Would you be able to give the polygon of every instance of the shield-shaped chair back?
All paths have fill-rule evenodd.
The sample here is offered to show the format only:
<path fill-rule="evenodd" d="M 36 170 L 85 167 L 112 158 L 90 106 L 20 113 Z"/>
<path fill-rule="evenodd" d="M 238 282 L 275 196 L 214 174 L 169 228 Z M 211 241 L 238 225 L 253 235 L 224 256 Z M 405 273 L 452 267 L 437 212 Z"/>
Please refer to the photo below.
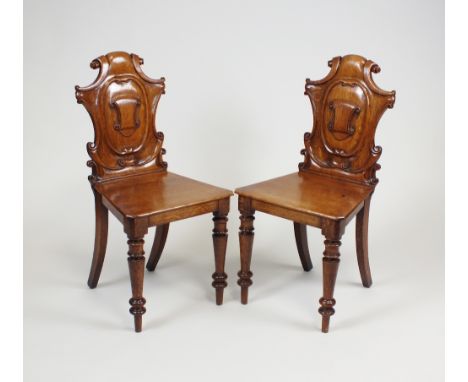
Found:
<path fill-rule="evenodd" d="M 161 159 L 165 151 L 162 147 L 164 135 L 156 130 L 155 116 L 158 102 L 165 89 L 164 78 L 155 80 L 148 77 L 141 70 L 142 59 L 136 55 L 123 52 L 112 52 L 93 60 L 90 65 L 94 69 L 99 69 L 99 73 L 95 81 L 87 87 L 75 86 L 77 102 L 83 104 L 92 119 L 95 132 L 94 142 L 87 143 L 87 149 L 91 159 L 88 164 L 92 169 L 92 181 L 99 181 L 153 171 L 166 171 L 167 164 Z"/>
<path fill-rule="evenodd" d="M 299 166 L 300 171 L 308 171 L 329 175 L 372 186 L 376 185 L 378 181 L 375 174 L 381 166 L 377 163 L 382 151 L 381 146 L 375 146 L 374 138 L 377 125 L 385 110 L 393 107 L 395 99 L 395 91 L 388 92 L 381 89 L 373 82 L 372 73 L 377 73 L 381 71 L 377 64 L 358 55 L 350 55 L 342 57 L 336 57 L 329 62 L 331 69 L 328 75 L 321 80 L 316 81 L 306 80 L 305 94 L 309 96 L 313 110 L 313 127 L 311 132 L 304 135 L 305 148 L 302 152 L 305 157 L 304 161 Z"/>

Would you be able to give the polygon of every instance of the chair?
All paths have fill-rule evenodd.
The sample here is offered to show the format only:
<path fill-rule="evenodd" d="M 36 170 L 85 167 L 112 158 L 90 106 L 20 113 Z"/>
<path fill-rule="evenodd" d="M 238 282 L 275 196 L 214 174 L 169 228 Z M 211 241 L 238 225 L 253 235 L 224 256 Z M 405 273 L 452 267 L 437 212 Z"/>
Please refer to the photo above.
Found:
<path fill-rule="evenodd" d="M 323 256 L 323 297 L 319 300 L 320 306 L 319 312 L 322 316 L 322 332 L 328 332 L 330 317 L 335 311 L 334 288 L 340 259 L 339 246 L 346 226 L 356 214 L 356 245 L 358 262 L 363 285 L 370 288 L 372 282 L 368 258 L 368 245 L 367 241 L 369 212 L 371 197 L 377 184 L 376 171 L 381 168 L 377 162 L 383 149 L 373 143 L 377 124 L 384 111 L 394 106 L 395 92 L 382 91 L 373 81 L 372 74 L 380 71 L 379 65 L 356 54 L 343 57 L 336 57 L 327 64 L 332 68 L 326 77 L 318 81 L 306 80 L 305 93 L 310 99 L 313 111 L 313 131 L 304 135 L 305 148 L 301 152 L 305 161 L 299 164 L 299 172 L 236 189 L 241 221 L 239 234 L 241 265 L 238 283 L 241 288 L 241 303 L 248 304 L 248 287 L 252 284 L 252 273 L 250 269 L 254 231 L 253 224 L 255 210 L 288 219 L 293 221 L 297 248 L 303 269 L 308 272 L 313 268 L 307 244 L 306 225 L 318 227 L 325 237 L 325 250 Z"/>
<path fill-rule="evenodd" d="M 227 276 L 224 271 L 227 236 L 226 224 L 231 191 L 205 184 L 167 171 L 167 163 L 163 161 L 163 132 L 156 132 L 155 115 L 158 102 L 165 89 L 165 79 L 151 79 L 141 71 L 143 60 L 136 55 L 123 52 L 113 52 L 91 61 L 91 68 L 100 70 L 96 80 L 88 87 L 75 86 L 77 102 L 83 104 L 92 119 L 95 132 L 94 143 L 87 143 L 87 150 L 91 158 L 86 164 L 93 169 L 89 179 L 95 198 L 96 225 L 94 251 L 88 282 L 90 289 L 97 286 L 106 251 L 109 209 L 121 221 L 128 238 L 128 261 L 132 293 L 130 313 L 134 316 L 135 331 L 140 332 L 142 328 L 142 316 L 146 311 L 143 293 L 144 267 L 144 237 L 149 227 L 156 226 L 156 233 L 146 268 L 150 271 L 154 271 L 163 251 L 170 223 L 179 220 L 207 213 L 213 213 L 214 228 L 213 235 L 215 258 L 215 270 L 212 284 L 216 291 L 216 303 L 221 306 Z"/>

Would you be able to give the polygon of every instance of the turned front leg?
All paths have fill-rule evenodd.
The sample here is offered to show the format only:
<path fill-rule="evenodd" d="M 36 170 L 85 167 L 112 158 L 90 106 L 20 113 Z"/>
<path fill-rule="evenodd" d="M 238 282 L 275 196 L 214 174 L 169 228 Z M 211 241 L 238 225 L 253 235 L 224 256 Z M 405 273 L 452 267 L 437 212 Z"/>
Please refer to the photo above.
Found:
<path fill-rule="evenodd" d="M 254 229 L 253 224 L 255 211 L 252 209 L 248 209 L 240 208 L 240 223 L 241 221 L 239 232 L 240 251 L 241 269 L 238 273 L 239 279 L 238 284 L 241 288 L 241 304 L 248 304 L 248 289 L 253 283 L 251 279 L 253 274 L 250 269 L 254 236 Z M 241 199 L 239 199 L 239 204 L 241 208 Z"/>
<path fill-rule="evenodd" d="M 213 240 L 215 260 L 215 271 L 212 276 L 213 280 L 212 285 L 216 291 L 216 305 L 222 305 L 223 301 L 223 292 L 227 285 L 226 278 L 227 280 L 227 275 L 224 270 L 225 268 L 225 261 L 227 242 L 228 235 L 227 232 L 227 211 L 214 211 L 213 216 L 214 227 L 212 236 Z"/>
<path fill-rule="evenodd" d="M 145 264 L 144 249 L 143 251 L 144 242 L 143 237 L 133 238 L 135 237 L 129 237 L 128 244 L 129 248 L 128 255 L 128 261 L 131 283 L 132 293 L 132 297 L 129 301 L 131 307 L 129 311 L 134 317 L 135 332 L 141 332 L 142 328 L 142 316 L 146 311 L 145 305 L 146 301 L 143 295 L 144 268 Z"/>
<path fill-rule="evenodd" d="M 335 313 L 334 306 L 336 302 L 334 298 L 333 299 L 335 284 L 340 260 L 339 248 L 341 244 L 340 237 L 327 237 L 325 241 L 325 250 L 323 254 L 324 256 L 322 261 L 323 265 L 323 296 L 319 301 L 320 305 L 319 312 L 322 316 L 322 332 L 327 333 L 329 330 L 330 317 Z"/>

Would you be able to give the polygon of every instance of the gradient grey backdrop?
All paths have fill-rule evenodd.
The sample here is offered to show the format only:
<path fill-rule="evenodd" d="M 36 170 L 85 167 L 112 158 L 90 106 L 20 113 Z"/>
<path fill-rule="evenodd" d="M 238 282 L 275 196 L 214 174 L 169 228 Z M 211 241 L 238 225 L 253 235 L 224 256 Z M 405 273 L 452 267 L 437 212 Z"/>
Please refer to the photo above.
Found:
<path fill-rule="evenodd" d="M 443 377 L 443 292 L 444 44 L 444 1 L 198 1 L 26 1 L 24 9 L 24 92 L 25 214 L 24 273 L 25 381 L 126 381 L 130 380 L 187 381 L 318 380 L 339 381 L 441 381 Z M 319 332 L 318 300 L 321 295 L 321 265 L 322 239 L 318 229 L 309 229 L 309 242 L 315 268 L 309 273 L 302 272 L 295 247 L 291 222 L 257 213 L 253 261 L 254 282 L 249 306 L 240 306 L 235 274 L 238 270 L 237 199 L 232 198 L 227 268 L 229 276 L 224 307 L 216 307 L 210 282 L 213 269 L 211 234 L 212 222 L 208 215 L 171 225 L 166 250 L 156 273 L 146 275 L 145 288 L 147 303 L 143 334 L 134 335 L 128 305 L 130 290 L 126 260 L 126 238 L 119 223 L 111 217 L 108 252 L 99 287 L 91 291 L 85 286 L 93 248 L 94 223 L 93 198 L 87 179 L 85 143 L 93 139 L 92 123 L 83 107 L 75 103 L 74 84 L 91 84 L 97 73 L 88 67 L 90 60 L 115 49 L 134 52 L 145 58 L 144 70 L 148 76 L 167 78 L 167 94 L 162 97 L 157 117 L 158 129 L 165 133 L 169 170 L 230 189 L 296 171 L 303 134 L 312 127 L 311 107 L 303 92 L 305 78 L 320 79 L 328 72 L 327 62 L 332 56 L 358 53 L 378 62 L 383 70 L 374 79 L 382 89 L 397 91 L 395 108 L 383 115 L 375 141 L 383 146 L 381 180 L 373 199 L 370 220 L 370 254 L 375 286 L 368 290 L 361 287 L 354 249 L 354 227 L 350 226 L 343 238 L 342 261 L 336 288 L 337 310 L 328 336 Z"/>

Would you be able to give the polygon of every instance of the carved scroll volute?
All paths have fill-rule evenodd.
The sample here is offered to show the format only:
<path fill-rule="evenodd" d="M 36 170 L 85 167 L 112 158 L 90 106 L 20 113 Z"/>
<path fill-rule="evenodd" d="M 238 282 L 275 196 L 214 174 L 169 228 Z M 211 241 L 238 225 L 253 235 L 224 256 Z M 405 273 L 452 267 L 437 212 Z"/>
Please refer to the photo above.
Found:
<path fill-rule="evenodd" d="M 122 176 L 137 172 L 166 171 L 167 164 L 161 159 L 165 151 L 162 147 L 164 135 L 156 131 L 155 116 L 159 100 L 165 89 L 164 78 L 155 80 L 148 77 L 141 70 L 142 59 L 136 55 L 123 52 L 113 52 L 91 61 L 91 68 L 100 70 L 95 82 L 86 87 L 75 86 L 77 102 L 84 105 L 91 117 L 93 123 L 95 134 L 94 142 L 88 143 L 87 149 L 91 159 L 88 164 L 93 170 L 92 180 L 95 181 Z"/>
<path fill-rule="evenodd" d="M 381 147 L 375 146 L 374 139 L 376 127 L 381 117 L 387 108 L 392 108 L 395 100 L 395 91 L 388 92 L 381 89 L 373 82 L 372 73 L 377 73 L 381 70 L 376 63 L 354 54 L 342 57 L 336 57 L 329 62 L 331 70 L 324 79 L 316 81 L 306 80 L 305 93 L 311 101 L 313 112 L 313 126 L 312 133 L 306 133 L 304 137 L 305 148 L 301 153 L 305 155 L 304 162 L 299 165 L 300 171 L 311 171 L 345 178 L 349 180 L 374 186 L 378 181 L 374 174 L 380 167 L 377 163 L 381 153 Z"/>

